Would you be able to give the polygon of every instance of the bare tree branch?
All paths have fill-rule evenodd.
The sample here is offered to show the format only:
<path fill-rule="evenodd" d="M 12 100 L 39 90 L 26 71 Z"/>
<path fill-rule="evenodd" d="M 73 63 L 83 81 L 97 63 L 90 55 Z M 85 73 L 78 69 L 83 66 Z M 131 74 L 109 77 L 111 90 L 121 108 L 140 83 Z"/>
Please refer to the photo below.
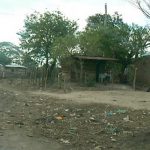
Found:
<path fill-rule="evenodd" d="M 128 0 L 128 1 L 140 10 L 141 10 L 146 17 L 150 19 L 150 0 Z"/>

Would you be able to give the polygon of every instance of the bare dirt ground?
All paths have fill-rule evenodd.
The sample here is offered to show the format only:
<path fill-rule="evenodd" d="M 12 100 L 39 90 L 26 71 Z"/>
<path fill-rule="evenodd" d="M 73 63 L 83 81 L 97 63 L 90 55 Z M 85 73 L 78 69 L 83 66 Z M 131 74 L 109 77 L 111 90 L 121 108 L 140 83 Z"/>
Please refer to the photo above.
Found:
<path fill-rule="evenodd" d="M 49 91 L 45 92 L 39 91 L 30 92 L 34 95 L 45 95 L 50 97 L 53 98 L 63 100 L 61 99 L 67 100 L 74 103 L 88 104 L 93 103 L 101 103 L 113 105 L 118 106 L 127 107 L 135 109 L 145 109 L 150 110 L 150 93 L 148 92 L 137 91 L 129 90 L 114 90 L 112 91 L 76 91 L 69 93 L 55 92 Z"/>
<path fill-rule="evenodd" d="M 37 91 L 16 90 L 13 85 L 8 86 L 1 84 L 0 89 L 0 150 L 36 150 L 40 149 L 47 150 L 109 150 L 150 150 L 150 97 L 148 92 L 133 91 L 128 89 L 108 91 L 98 91 L 86 89 L 87 90 L 75 90 L 70 93 L 63 93 L 61 90 Z"/>

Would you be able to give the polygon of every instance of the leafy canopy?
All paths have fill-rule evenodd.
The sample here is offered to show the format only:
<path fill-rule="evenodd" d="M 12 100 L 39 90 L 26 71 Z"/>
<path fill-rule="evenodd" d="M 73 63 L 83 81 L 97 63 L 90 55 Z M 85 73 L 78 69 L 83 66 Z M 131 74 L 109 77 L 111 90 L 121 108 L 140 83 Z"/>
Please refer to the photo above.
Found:
<path fill-rule="evenodd" d="M 83 55 L 93 56 L 97 56 L 112 57 L 119 59 L 120 62 L 124 64 L 124 67 L 132 62 L 133 58 L 137 58 L 142 56 L 145 52 L 146 48 L 148 48 L 150 39 L 149 28 L 147 27 L 141 27 L 137 25 L 131 25 L 131 26 L 123 22 L 121 15 L 117 14 L 116 12 L 113 16 L 107 15 L 106 25 L 105 23 L 104 25 L 105 19 L 105 15 L 99 14 L 93 15 L 95 16 L 90 16 L 87 21 L 88 21 L 87 26 L 85 31 L 80 33 L 80 45 L 81 51 Z"/>
<path fill-rule="evenodd" d="M 18 33 L 20 35 L 21 45 L 22 48 L 26 49 L 27 53 L 32 57 L 38 61 L 38 63 L 46 63 L 46 67 L 48 67 L 49 63 L 53 58 L 52 53 L 52 49 L 54 44 L 57 39 L 61 37 L 65 37 L 67 35 L 74 34 L 77 28 L 76 22 L 72 21 L 69 20 L 62 15 L 61 12 L 58 11 L 54 12 L 49 12 L 47 11 L 42 14 L 38 12 L 36 12 L 28 16 L 27 17 L 25 21 L 24 30 Z"/>

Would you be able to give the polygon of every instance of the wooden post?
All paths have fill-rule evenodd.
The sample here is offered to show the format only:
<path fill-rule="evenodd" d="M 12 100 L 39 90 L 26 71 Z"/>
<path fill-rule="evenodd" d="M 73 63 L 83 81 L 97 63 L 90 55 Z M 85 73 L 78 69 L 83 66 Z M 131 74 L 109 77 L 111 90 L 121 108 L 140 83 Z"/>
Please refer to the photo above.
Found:
<path fill-rule="evenodd" d="M 87 75 L 85 71 L 84 81 L 85 85 L 87 82 Z"/>
<path fill-rule="evenodd" d="M 83 63 L 81 59 L 80 61 L 80 82 L 82 82 L 83 72 Z"/>
<path fill-rule="evenodd" d="M 105 15 L 104 22 L 104 26 L 107 26 L 107 3 L 105 3 Z"/>
<path fill-rule="evenodd" d="M 133 88 L 135 91 L 136 87 L 136 78 L 137 72 L 137 68 L 135 68 L 134 73 L 133 84 Z"/>

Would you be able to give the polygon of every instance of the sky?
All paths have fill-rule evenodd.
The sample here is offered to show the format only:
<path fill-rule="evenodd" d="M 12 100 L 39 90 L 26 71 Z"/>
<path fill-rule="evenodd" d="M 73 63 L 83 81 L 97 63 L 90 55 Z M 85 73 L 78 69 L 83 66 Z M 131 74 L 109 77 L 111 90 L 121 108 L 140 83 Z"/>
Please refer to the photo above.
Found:
<path fill-rule="evenodd" d="M 148 24 L 149 22 L 143 14 L 136 8 L 126 0 L 0 0 L 0 42 L 7 41 L 11 42 L 17 45 L 19 44 L 19 38 L 17 34 L 16 33 L 23 29 L 24 24 L 24 20 L 26 17 L 26 15 L 29 15 L 35 11 L 44 12 L 45 10 L 52 11 L 58 10 L 62 12 L 68 19 L 77 21 L 79 28 L 79 30 L 81 30 L 85 27 L 88 16 L 95 15 L 93 14 L 99 13 L 103 13 L 105 12 L 104 7 L 105 3 L 107 3 L 108 11 L 108 13 L 112 15 L 115 11 L 119 12 L 119 14 L 122 14 L 123 20 L 129 24 L 133 23 L 138 24 L 144 26 Z"/>

